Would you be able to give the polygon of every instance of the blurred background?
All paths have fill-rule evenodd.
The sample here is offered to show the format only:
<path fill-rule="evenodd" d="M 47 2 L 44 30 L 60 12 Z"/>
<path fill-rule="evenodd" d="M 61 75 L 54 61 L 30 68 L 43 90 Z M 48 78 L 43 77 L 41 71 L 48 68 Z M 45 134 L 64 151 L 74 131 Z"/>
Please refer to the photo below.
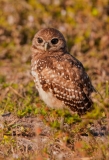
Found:
<path fill-rule="evenodd" d="M 0 14 L 0 60 L 1 58 L 0 65 L 0 80 L 7 78 L 17 80 L 19 78 L 14 76 L 18 76 L 13 74 L 12 70 L 17 73 L 23 70 L 28 73 L 30 64 L 31 56 L 31 42 L 34 35 L 39 29 L 47 27 L 52 27 L 56 28 L 61 31 L 64 35 L 67 41 L 69 52 L 76 57 L 81 61 L 88 72 L 94 83 L 95 87 L 97 87 L 98 83 L 105 83 L 105 81 L 109 79 L 109 18 L 109 0 L 80 0 L 66 0 L 68 1 L 60 0 L 24 0 L 20 1 L 16 0 L 17 1 L 11 0 L 0 0 L 0 7 L 1 5 Z"/>
<path fill-rule="evenodd" d="M 88 74 L 91 79 L 94 86 L 100 93 L 103 98 L 102 100 L 99 96 L 94 99 L 95 110 L 88 115 L 88 117 L 93 119 L 97 119 L 97 126 L 99 120 L 100 122 L 99 126 L 102 126 L 101 119 L 105 117 L 105 120 L 109 118 L 109 83 L 108 85 L 109 77 L 109 0 L 41 0 L 0 0 L 0 114 L 11 113 L 18 118 L 21 118 L 25 116 L 31 116 L 39 114 L 37 107 L 45 105 L 41 102 L 38 96 L 32 79 L 30 74 L 31 62 L 31 46 L 32 40 L 36 32 L 42 28 L 49 27 L 53 27 L 57 29 L 63 33 L 67 42 L 69 52 L 78 59 L 82 62 Z M 4 121 L 0 122 L 0 127 L 3 122 L 4 127 L 0 130 L 1 138 L 0 140 L 3 145 L 0 151 L 5 151 L 4 155 L 8 155 L 8 153 L 13 153 L 10 144 L 14 143 L 10 139 L 10 135 L 15 134 L 16 136 L 16 131 L 9 127 L 9 123 L 14 124 L 13 119 L 16 119 L 11 117 L 4 126 Z M 90 153 L 96 154 L 95 159 L 103 159 L 104 160 L 109 158 L 109 154 L 104 154 L 109 152 L 109 144 L 107 144 L 107 138 L 105 141 L 97 143 L 96 145 L 98 148 L 97 153 L 95 146 L 95 139 L 93 144 L 89 143 L 89 148 L 85 147 L 87 151 L 92 151 Z M 50 112 L 48 111 L 42 107 L 43 110 L 40 110 L 40 112 L 50 124 L 50 125 L 59 128 L 59 122 L 55 118 L 57 114 L 56 112 L 53 120 L 49 115 L 50 120 L 46 115 L 46 113 Z M 89 121 L 83 125 L 81 121 L 78 131 L 76 129 L 75 133 L 79 134 L 82 125 L 84 131 L 89 124 Z M 76 118 L 75 120 L 70 117 L 70 120 L 67 116 L 66 121 L 68 120 L 69 124 L 76 123 Z M 30 130 L 20 130 L 19 132 L 25 136 L 28 131 L 28 137 Z M 106 121 L 107 126 L 109 135 L 109 128 L 108 121 Z M 78 143 L 76 147 L 80 147 L 82 143 Z M 89 138 L 89 140 L 92 143 L 93 140 Z M 21 157 L 24 156 L 21 151 Z M 31 124 L 28 119 L 29 126 Z M 62 134 L 62 138 L 66 135 Z M 100 134 L 101 129 L 98 129 Z M 8 141 L 9 143 L 3 143 Z M 48 114 L 53 114 L 51 112 Z M 87 132 L 90 130 L 88 128 Z M 71 137 L 73 137 L 71 133 Z M 101 158 L 97 158 L 101 156 Z M 71 132 L 71 125 L 70 130 Z M 26 121 L 27 124 L 27 118 Z"/>

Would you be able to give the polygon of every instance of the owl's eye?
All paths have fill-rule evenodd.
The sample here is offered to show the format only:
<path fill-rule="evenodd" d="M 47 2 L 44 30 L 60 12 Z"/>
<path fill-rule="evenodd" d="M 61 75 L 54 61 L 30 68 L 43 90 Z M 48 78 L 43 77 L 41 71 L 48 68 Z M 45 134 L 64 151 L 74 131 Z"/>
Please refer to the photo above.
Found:
<path fill-rule="evenodd" d="M 57 39 L 59 38 L 53 38 L 51 41 L 52 44 L 57 44 L 59 40 Z"/>
<path fill-rule="evenodd" d="M 43 41 L 43 39 L 39 38 L 37 39 L 38 43 L 42 43 Z"/>

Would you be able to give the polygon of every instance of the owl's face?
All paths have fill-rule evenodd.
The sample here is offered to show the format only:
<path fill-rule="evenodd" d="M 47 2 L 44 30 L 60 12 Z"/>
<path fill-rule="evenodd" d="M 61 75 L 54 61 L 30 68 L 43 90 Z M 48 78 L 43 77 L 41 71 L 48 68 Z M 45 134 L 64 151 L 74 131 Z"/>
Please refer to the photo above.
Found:
<path fill-rule="evenodd" d="M 64 49 L 65 51 L 66 47 L 66 42 L 62 34 L 57 30 L 53 28 L 45 28 L 47 29 L 43 29 L 36 33 L 36 34 L 33 40 L 32 47 L 35 49 L 40 50 L 46 52 L 46 51 L 50 51 L 54 52 L 55 51 L 59 51 L 60 49 Z"/>

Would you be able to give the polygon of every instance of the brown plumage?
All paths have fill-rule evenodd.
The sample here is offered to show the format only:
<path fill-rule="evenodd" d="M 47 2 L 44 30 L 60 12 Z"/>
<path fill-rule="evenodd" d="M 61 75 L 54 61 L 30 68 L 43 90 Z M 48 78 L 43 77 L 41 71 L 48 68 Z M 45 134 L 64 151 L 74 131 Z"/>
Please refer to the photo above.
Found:
<path fill-rule="evenodd" d="M 81 62 L 68 53 L 67 49 L 66 42 L 62 34 L 57 30 L 53 28 L 47 28 L 39 31 L 35 36 L 32 43 L 32 63 L 31 61 L 32 67 L 31 72 L 34 78 L 34 80 L 35 84 L 40 96 L 44 102 L 49 106 L 47 107 L 58 108 L 63 108 L 67 106 L 73 111 L 78 113 L 79 115 L 83 114 L 90 109 L 92 105 L 92 101 L 90 97 L 91 93 L 94 91 L 94 87 L 93 87 L 89 78 L 85 71 L 85 70 Z"/>

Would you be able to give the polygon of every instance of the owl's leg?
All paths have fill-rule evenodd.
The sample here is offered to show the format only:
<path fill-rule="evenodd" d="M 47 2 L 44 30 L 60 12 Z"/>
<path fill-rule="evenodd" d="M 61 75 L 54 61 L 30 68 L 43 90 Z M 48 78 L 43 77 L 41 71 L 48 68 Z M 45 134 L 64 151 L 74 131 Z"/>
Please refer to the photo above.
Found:
<path fill-rule="evenodd" d="M 65 115 L 64 114 L 61 116 L 60 123 L 60 129 L 63 130 L 64 130 L 65 125 L 64 127 L 65 117 Z M 68 106 L 64 106 L 63 108 L 63 112 L 65 113 L 65 109 L 66 109 L 73 115 L 77 112 L 72 111 Z"/>
<path fill-rule="evenodd" d="M 64 126 L 65 118 L 64 114 L 61 115 L 60 124 L 60 129 L 63 130 L 64 130 Z M 63 107 L 63 113 L 65 113 L 65 107 Z"/>
<path fill-rule="evenodd" d="M 65 121 L 64 116 L 62 116 L 60 122 L 60 129 L 63 130 L 64 128 L 64 119 Z"/>

